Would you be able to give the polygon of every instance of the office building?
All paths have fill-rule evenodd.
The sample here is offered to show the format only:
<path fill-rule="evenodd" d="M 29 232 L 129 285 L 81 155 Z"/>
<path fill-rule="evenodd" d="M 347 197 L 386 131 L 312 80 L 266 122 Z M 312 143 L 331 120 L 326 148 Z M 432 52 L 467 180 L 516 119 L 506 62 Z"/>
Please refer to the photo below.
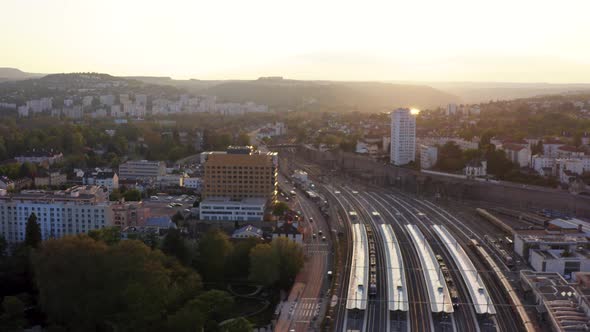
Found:
<path fill-rule="evenodd" d="M 233 200 L 240 200 L 244 198 L 263 198 L 270 203 L 276 199 L 278 187 L 278 154 L 275 152 L 265 152 L 255 151 L 250 147 L 229 147 L 226 154 L 210 154 L 205 162 L 204 171 L 202 198 L 217 197 L 228 197 Z"/>
<path fill-rule="evenodd" d="M 43 240 L 87 232 L 94 229 L 99 229 L 113 225 L 112 211 L 108 199 L 108 193 L 105 188 L 94 186 L 77 186 L 61 191 L 52 191 L 34 190 L 13 194 L 0 190 L 0 232 L 9 243 L 15 243 L 24 241 L 26 224 L 29 217 L 34 213 L 40 226 Z"/>
<path fill-rule="evenodd" d="M 209 221 L 238 221 L 259 222 L 263 221 L 266 202 L 264 198 L 246 198 L 239 200 L 232 200 L 226 197 L 205 198 L 200 204 L 200 220 Z"/>
<path fill-rule="evenodd" d="M 416 118 L 409 108 L 401 108 L 391 112 L 391 148 L 390 157 L 391 163 L 397 166 L 401 165 L 405 165 L 415 160 L 416 140 Z"/>
<path fill-rule="evenodd" d="M 120 165 L 119 168 L 119 179 L 155 179 L 159 177 L 165 175 L 165 163 L 161 161 L 155 161 L 140 160 L 136 161 L 129 161 Z"/>

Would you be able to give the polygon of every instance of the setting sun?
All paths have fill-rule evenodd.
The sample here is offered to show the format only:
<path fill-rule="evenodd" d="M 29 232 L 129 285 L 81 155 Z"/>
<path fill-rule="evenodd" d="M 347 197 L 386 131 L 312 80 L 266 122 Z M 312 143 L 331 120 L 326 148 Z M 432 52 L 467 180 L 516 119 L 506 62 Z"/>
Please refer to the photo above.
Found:
<path fill-rule="evenodd" d="M 420 112 L 420 110 L 416 108 L 411 108 L 410 111 L 412 115 L 418 115 Z"/>

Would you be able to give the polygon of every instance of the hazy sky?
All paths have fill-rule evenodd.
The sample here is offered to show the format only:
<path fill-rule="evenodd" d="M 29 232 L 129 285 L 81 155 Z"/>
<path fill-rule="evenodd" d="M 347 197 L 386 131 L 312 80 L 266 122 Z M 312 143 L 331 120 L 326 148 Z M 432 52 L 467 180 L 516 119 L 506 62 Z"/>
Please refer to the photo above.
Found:
<path fill-rule="evenodd" d="M 208 1 L 186 0 L 0 0 L 0 67 L 16 67 L 25 71 L 42 73 L 84 71 L 104 72 L 116 75 L 151 75 L 206 79 L 247 78 L 276 75 L 300 79 L 370 80 L 499 81 L 536 82 L 590 82 L 590 0 L 484 0 L 379 1 L 311 0 L 212 0 Z"/>

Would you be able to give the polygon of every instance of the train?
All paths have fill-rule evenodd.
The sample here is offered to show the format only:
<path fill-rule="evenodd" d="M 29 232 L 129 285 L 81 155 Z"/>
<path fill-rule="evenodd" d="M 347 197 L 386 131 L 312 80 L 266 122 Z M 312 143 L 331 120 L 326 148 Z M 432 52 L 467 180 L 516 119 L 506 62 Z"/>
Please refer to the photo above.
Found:
<path fill-rule="evenodd" d="M 514 229 L 496 217 L 492 215 L 484 209 L 478 208 L 476 208 L 476 212 L 482 217 L 489 221 L 496 226 L 500 228 L 507 233 L 512 234 L 514 234 Z"/>
<path fill-rule="evenodd" d="M 495 248 L 501 257 L 504 264 L 509 268 L 510 268 L 514 267 L 514 261 L 513 257 L 497 242 L 501 242 L 504 240 L 500 239 L 499 241 L 486 234 L 484 238 L 488 243 L 489 244 Z M 510 239 L 511 238 L 505 237 L 505 239 L 511 241 L 506 243 L 512 244 L 512 240 Z"/>
<path fill-rule="evenodd" d="M 356 212 L 357 211 L 349 211 L 349 218 L 351 222 L 357 222 L 358 220 L 358 216 Z"/>
<path fill-rule="evenodd" d="M 457 307 L 459 303 L 458 292 L 453 280 L 453 279 L 447 266 L 444 262 L 442 256 L 436 254 L 436 258 L 439 264 L 443 277 L 444 278 L 447 285 L 452 302 L 454 307 Z"/>

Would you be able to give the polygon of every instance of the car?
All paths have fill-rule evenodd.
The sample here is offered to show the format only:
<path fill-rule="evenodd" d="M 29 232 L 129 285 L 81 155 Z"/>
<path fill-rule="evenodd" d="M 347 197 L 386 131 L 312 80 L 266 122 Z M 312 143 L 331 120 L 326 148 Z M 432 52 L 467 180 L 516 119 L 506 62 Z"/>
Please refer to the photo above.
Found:
<path fill-rule="evenodd" d="M 160 198 L 157 196 L 151 196 L 150 199 L 154 200 L 158 200 Z"/>
<path fill-rule="evenodd" d="M 313 223 L 313 219 L 311 216 L 309 219 L 310 224 L 311 223 Z"/>
<path fill-rule="evenodd" d="M 313 240 L 314 239 L 318 237 L 317 236 L 314 232 L 312 235 Z"/>
<path fill-rule="evenodd" d="M 322 235 L 323 234 L 322 230 L 320 230 L 318 231 L 319 235 Z"/>
<path fill-rule="evenodd" d="M 326 241 L 326 237 L 324 236 L 322 236 L 322 241 L 326 242 L 324 241 Z"/>

